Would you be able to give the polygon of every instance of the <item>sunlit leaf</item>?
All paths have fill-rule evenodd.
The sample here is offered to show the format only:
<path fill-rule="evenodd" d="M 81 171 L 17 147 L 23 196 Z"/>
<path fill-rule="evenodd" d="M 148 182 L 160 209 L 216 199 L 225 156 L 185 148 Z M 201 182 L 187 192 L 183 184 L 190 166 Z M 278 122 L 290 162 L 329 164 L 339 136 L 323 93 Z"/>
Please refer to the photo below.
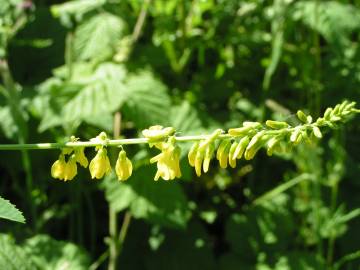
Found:
<path fill-rule="evenodd" d="M 0 197 L 0 218 L 1 218 L 22 223 L 25 223 L 25 219 L 23 215 L 20 210 L 19 210 L 12 204 L 7 200 L 4 199 Z"/>

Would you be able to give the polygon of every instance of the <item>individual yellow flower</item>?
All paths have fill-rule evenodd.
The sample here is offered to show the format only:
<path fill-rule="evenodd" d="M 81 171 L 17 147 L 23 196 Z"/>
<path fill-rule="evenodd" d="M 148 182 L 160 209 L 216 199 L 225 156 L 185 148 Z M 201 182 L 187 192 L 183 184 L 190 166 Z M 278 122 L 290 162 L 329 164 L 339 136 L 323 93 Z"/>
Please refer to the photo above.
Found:
<path fill-rule="evenodd" d="M 66 163 L 63 176 L 64 181 L 72 180 L 76 175 L 77 174 L 77 170 L 76 159 L 75 155 L 72 155 Z"/>
<path fill-rule="evenodd" d="M 165 180 L 173 180 L 173 179 L 181 177 L 181 173 L 179 164 L 180 160 L 180 148 L 177 146 L 175 146 L 173 141 L 164 144 L 164 146 L 161 153 L 150 160 L 151 163 L 157 162 L 157 172 L 154 178 L 157 181 L 160 177 L 164 179 Z"/>
<path fill-rule="evenodd" d="M 88 160 L 84 153 L 84 147 L 80 147 L 75 149 L 75 154 L 76 162 L 77 162 L 82 166 L 85 168 L 88 166 Z"/>
<path fill-rule="evenodd" d="M 53 178 L 55 178 L 66 181 L 71 180 L 75 177 L 77 173 L 77 169 L 75 155 L 73 155 L 69 158 L 68 162 L 65 161 L 65 157 L 64 154 L 60 154 L 59 159 L 55 161 L 51 168 L 51 174 Z"/>
<path fill-rule="evenodd" d="M 92 179 L 96 178 L 97 179 L 101 179 L 104 175 L 109 173 L 110 171 L 111 173 L 111 167 L 109 159 L 107 155 L 107 150 L 104 148 L 100 148 L 102 149 L 99 149 L 96 155 L 91 161 L 89 167 Z"/>
<path fill-rule="evenodd" d="M 63 154 L 60 154 L 59 159 L 54 162 L 51 168 L 51 175 L 53 178 L 60 179 L 60 180 L 64 179 L 64 174 L 66 165 L 65 158 Z"/>
<path fill-rule="evenodd" d="M 126 157 L 126 152 L 123 150 L 121 150 L 118 157 L 115 168 L 116 173 L 118 177 L 118 180 L 122 181 L 126 180 L 131 176 L 132 172 L 132 164 L 130 160 Z"/>

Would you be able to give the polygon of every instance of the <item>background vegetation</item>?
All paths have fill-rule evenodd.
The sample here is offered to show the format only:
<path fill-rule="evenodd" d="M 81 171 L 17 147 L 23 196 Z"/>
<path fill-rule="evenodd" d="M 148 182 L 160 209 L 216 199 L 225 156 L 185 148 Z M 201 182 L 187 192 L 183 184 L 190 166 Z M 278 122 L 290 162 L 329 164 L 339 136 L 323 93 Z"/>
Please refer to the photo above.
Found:
<path fill-rule="evenodd" d="M 61 1 L 0 0 L 0 111 L 1 143 L 10 143 L 67 141 L 71 134 L 86 140 L 95 136 L 102 130 L 116 137 L 120 125 L 122 137 L 138 137 L 142 129 L 154 124 L 174 126 L 182 135 L 203 133 L 218 128 L 236 127 L 246 120 L 261 121 L 272 119 L 294 122 L 293 114 L 300 108 L 316 117 L 328 107 L 347 99 L 360 100 L 360 1 L 252 0 L 84 0 Z M 268 157 L 262 150 L 253 161 L 242 161 L 236 169 L 220 169 L 216 162 L 212 163 L 210 173 L 197 178 L 186 160 L 186 151 L 183 150 L 182 178 L 177 181 L 152 181 L 156 168 L 147 163 L 151 155 L 146 146 L 130 146 L 125 149 L 135 165 L 134 175 L 125 183 L 119 183 L 113 176 L 97 181 L 90 180 L 89 171 L 83 171 L 72 181 L 66 183 L 50 178 L 50 166 L 57 158 L 59 151 L 0 152 L 1 183 L 0 194 L 22 210 L 26 219 L 26 224 L 1 220 L 0 251 L 0 269 L 214 269 L 359 269 L 360 183 L 360 119 L 356 118 L 343 128 L 326 134 L 324 139 L 313 145 L 301 145 L 290 153 Z M 21 214 L 13 212 L 13 219 L 21 221 Z M 93 149 L 87 149 L 88 158 L 94 155 Z M 112 163 L 118 153 L 113 148 Z"/>

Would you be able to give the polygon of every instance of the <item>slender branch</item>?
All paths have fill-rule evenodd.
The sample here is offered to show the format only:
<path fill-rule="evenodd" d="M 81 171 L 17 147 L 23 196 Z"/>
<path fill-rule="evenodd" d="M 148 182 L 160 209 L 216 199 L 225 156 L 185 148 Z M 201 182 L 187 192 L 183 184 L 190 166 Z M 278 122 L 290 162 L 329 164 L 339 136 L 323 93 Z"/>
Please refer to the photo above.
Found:
<path fill-rule="evenodd" d="M 68 147 L 70 148 L 85 147 L 108 146 L 117 146 L 137 144 L 145 144 L 149 143 L 149 138 L 131 138 L 129 139 L 118 139 L 108 140 L 104 142 L 98 141 L 81 141 L 61 143 L 44 143 L 22 144 L 0 144 L 0 150 L 37 150 L 60 149 Z M 296 130 L 296 129 L 305 131 L 307 130 L 311 130 L 315 127 L 322 127 L 327 125 L 323 124 L 311 123 L 313 124 L 305 124 L 276 130 L 269 128 L 264 127 L 256 131 L 265 131 L 265 134 L 274 136 L 275 135 L 287 133 L 290 134 Z M 197 141 L 204 140 L 212 136 L 210 134 L 203 135 L 176 136 L 175 137 L 175 141 L 180 142 Z M 234 138 L 237 136 L 226 133 L 218 136 L 219 139 Z"/>
<path fill-rule="evenodd" d="M 94 147 L 103 145 L 110 146 L 117 146 L 135 144 L 145 144 L 150 142 L 147 138 L 134 138 L 132 139 L 124 139 L 108 140 L 106 143 L 89 141 L 79 142 L 55 143 L 46 143 L 24 144 L 0 144 L 0 150 L 24 150 L 22 149 L 35 150 L 60 149 L 68 147 L 72 148 L 81 147 Z M 194 136 L 187 136 L 175 137 L 176 141 L 182 142 L 189 141 L 193 141 L 202 140 L 207 138 L 211 135 L 198 135 Z M 221 135 L 220 138 L 229 138 L 231 135 Z"/>
<path fill-rule="evenodd" d="M 147 14 L 147 11 L 151 0 L 145 0 L 142 7 L 139 15 L 136 22 L 133 32 L 131 37 L 132 43 L 135 43 L 139 38 L 141 34 L 141 31 L 144 25 Z"/>

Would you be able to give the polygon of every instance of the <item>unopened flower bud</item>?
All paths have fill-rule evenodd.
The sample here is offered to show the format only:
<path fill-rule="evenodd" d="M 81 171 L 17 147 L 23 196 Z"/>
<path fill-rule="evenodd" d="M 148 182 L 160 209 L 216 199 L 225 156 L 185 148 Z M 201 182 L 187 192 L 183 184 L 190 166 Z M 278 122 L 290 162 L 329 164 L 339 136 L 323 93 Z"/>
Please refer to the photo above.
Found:
<path fill-rule="evenodd" d="M 118 177 L 118 180 L 122 181 L 126 180 L 131 176 L 133 167 L 131 161 L 127 158 L 126 153 L 124 150 L 121 150 L 118 157 L 115 167 L 115 170 Z"/>
<path fill-rule="evenodd" d="M 111 167 L 109 159 L 107 155 L 107 152 L 105 148 L 100 148 L 102 149 L 99 149 L 96 155 L 91 161 L 89 167 L 92 179 L 96 178 L 97 179 L 101 179 L 104 175 L 109 173 L 110 171 L 111 173 Z"/>

